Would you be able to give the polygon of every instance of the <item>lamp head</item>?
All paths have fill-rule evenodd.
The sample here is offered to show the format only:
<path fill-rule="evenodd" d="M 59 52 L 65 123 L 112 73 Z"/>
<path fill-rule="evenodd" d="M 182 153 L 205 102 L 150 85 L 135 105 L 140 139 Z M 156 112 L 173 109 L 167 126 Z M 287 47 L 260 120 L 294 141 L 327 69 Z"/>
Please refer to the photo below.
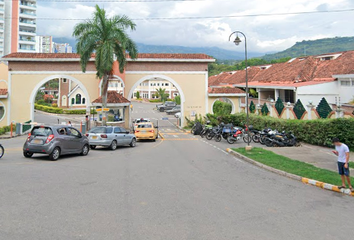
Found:
<path fill-rule="evenodd" d="M 234 41 L 235 45 L 238 46 L 239 46 L 242 41 L 241 40 L 238 35 Z"/>

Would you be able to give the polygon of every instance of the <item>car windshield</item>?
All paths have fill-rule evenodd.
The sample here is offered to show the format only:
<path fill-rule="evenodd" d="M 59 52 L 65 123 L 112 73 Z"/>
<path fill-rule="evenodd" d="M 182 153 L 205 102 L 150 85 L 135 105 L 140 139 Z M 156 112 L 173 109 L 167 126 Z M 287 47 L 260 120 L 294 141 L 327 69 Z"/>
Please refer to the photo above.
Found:
<path fill-rule="evenodd" d="M 103 133 L 107 134 L 108 133 L 112 133 L 113 128 L 111 127 L 96 127 L 92 129 L 88 132 L 91 133 L 96 133 L 94 134 L 99 133 Z"/>
<path fill-rule="evenodd" d="M 150 124 L 140 124 L 139 123 L 138 128 L 152 128 L 152 125 Z"/>
<path fill-rule="evenodd" d="M 31 132 L 31 135 L 34 136 L 43 136 L 48 137 L 48 136 L 53 134 L 52 129 L 49 127 L 34 127 Z"/>

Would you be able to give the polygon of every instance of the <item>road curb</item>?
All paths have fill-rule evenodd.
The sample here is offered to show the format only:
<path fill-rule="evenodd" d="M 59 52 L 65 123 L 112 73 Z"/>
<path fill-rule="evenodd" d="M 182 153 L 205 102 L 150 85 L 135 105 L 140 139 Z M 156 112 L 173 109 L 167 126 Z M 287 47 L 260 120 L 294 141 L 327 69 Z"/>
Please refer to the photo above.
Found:
<path fill-rule="evenodd" d="M 333 185 L 315 180 L 306 178 L 293 174 L 280 170 L 270 167 L 264 164 L 260 163 L 245 156 L 237 152 L 236 152 L 229 148 L 227 148 L 226 151 L 234 156 L 254 165 L 264 169 L 271 172 L 275 173 L 279 175 L 287 177 L 291 179 L 299 181 L 305 184 L 316 186 L 316 187 L 335 192 L 341 193 L 349 196 L 353 196 L 354 198 L 354 192 L 352 192 L 348 189 L 339 189 L 338 186 Z"/>

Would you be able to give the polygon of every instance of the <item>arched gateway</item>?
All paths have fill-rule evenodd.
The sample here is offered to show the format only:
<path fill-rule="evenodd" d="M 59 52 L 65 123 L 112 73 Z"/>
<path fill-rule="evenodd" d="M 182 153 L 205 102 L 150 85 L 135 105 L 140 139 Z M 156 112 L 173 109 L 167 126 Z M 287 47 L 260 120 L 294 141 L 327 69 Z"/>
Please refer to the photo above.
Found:
<path fill-rule="evenodd" d="M 79 54 L 45 54 L 13 53 L 2 58 L 8 63 L 9 74 L 8 81 L 8 94 L 6 115 L 2 120 L 1 125 L 8 125 L 11 121 L 20 122 L 24 122 L 29 120 L 33 120 L 33 112 L 34 96 L 39 87 L 48 80 L 56 78 L 60 79 L 64 78 L 74 82 L 85 93 L 87 100 L 87 110 L 91 105 L 91 101 L 100 97 L 100 80 L 96 78 L 95 62 L 94 58 L 90 59 L 85 74 L 81 71 Z M 138 59 L 134 60 L 129 59 L 124 74 L 119 73 L 118 64 L 114 63 L 114 75 L 124 81 L 124 96 L 130 100 L 134 89 L 141 83 L 147 80 L 160 79 L 168 81 L 176 87 L 180 93 L 181 97 L 182 117 L 182 126 L 184 121 L 184 117 L 194 116 L 196 114 L 205 114 L 209 111 L 208 100 L 208 64 L 216 60 L 204 54 L 139 54 Z"/>

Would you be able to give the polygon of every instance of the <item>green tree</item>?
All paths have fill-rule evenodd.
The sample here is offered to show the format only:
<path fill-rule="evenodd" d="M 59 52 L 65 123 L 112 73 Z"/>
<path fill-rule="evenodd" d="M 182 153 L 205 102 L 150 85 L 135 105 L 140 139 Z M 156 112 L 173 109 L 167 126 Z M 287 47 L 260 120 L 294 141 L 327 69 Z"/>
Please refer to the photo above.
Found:
<path fill-rule="evenodd" d="M 175 95 L 174 102 L 176 102 L 177 105 L 181 105 L 181 100 L 180 95 L 176 96 Z"/>
<path fill-rule="evenodd" d="M 96 10 L 93 14 L 93 19 L 77 24 L 74 28 L 73 35 L 77 40 L 76 48 L 78 53 L 80 54 L 80 62 L 83 73 L 85 71 L 88 63 L 93 53 L 95 53 L 95 64 L 98 78 L 102 80 L 101 97 L 102 95 L 102 107 L 107 108 L 107 98 L 108 80 L 113 71 L 113 65 L 116 56 L 119 66 L 119 71 L 123 73 L 126 63 L 126 52 L 129 52 L 129 54 L 132 59 L 136 59 L 138 54 L 137 47 L 133 40 L 128 35 L 126 31 L 129 30 L 135 30 L 136 24 L 125 15 L 116 15 L 110 18 L 107 17 L 105 10 L 96 5 Z M 103 119 L 103 125 L 107 122 Z"/>
<path fill-rule="evenodd" d="M 156 92 L 160 98 L 162 102 L 165 102 L 169 95 L 167 94 L 166 93 L 166 89 L 161 88 L 157 88 L 159 89 L 156 89 Z"/>
<path fill-rule="evenodd" d="M 136 93 L 136 98 L 139 99 L 140 99 L 140 92 L 138 90 Z"/>

